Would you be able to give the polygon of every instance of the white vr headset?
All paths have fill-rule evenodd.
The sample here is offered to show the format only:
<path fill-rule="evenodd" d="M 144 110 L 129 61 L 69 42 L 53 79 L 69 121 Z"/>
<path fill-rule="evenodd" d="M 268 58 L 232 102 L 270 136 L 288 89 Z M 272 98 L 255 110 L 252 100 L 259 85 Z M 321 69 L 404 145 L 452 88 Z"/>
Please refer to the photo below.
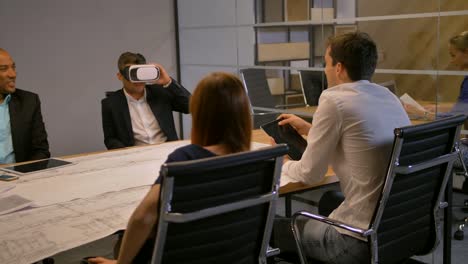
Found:
<path fill-rule="evenodd" d="M 139 65 L 132 65 L 128 67 L 128 70 L 124 69 L 125 76 L 124 77 L 131 82 L 136 83 L 152 83 L 160 78 L 160 69 L 154 65 L 150 64 L 141 64 Z"/>

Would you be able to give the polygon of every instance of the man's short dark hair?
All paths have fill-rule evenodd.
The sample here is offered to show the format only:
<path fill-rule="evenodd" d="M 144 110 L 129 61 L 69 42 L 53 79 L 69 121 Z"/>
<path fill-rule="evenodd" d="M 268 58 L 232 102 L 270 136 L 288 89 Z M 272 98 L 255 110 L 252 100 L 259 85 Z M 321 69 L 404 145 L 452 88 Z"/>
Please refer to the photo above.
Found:
<path fill-rule="evenodd" d="M 368 34 L 361 32 L 353 32 L 329 38 L 328 46 L 330 49 L 330 57 L 331 55 L 333 65 L 335 65 L 339 62 L 343 64 L 347 72 L 349 77 L 352 81 L 365 80 L 370 80 L 376 68 L 378 57 L 376 43 L 370 38 Z"/>
<path fill-rule="evenodd" d="M 129 52 L 128 51 L 121 54 L 118 60 L 118 67 L 119 71 L 123 71 L 126 65 L 131 64 L 146 64 L 146 60 L 144 56 L 139 53 L 135 53 Z"/>

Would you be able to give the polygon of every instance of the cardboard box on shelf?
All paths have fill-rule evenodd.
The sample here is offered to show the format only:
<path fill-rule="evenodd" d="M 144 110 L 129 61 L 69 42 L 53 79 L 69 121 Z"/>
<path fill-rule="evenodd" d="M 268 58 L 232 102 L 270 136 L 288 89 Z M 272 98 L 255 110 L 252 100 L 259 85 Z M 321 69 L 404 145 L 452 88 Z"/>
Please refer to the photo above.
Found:
<path fill-rule="evenodd" d="M 262 44 L 258 44 L 258 62 L 273 61 L 287 60 L 300 59 L 309 59 L 310 55 L 310 46 L 309 42 L 296 42 L 292 43 L 280 43 Z"/>
<path fill-rule="evenodd" d="M 311 8 L 310 11 L 310 20 L 319 22 L 320 21 L 329 21 L 333 19 L 334 19 L 334 8 Z"/>

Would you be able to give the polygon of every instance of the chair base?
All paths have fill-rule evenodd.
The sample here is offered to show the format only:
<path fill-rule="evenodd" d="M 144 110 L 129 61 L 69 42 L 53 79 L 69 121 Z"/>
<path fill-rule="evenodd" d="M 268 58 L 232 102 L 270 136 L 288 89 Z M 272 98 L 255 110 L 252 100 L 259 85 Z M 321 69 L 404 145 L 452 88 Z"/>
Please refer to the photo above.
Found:
<path fill-rule="evenodd" d="M 468 221 L 468 217 L 467 216 L 464 220 L 464 223 L 459 225 L 456 232 L 454 234 L 454 239 L 459 240 L 464 240 L 464 228 L 466 223 L 467 225 Z"/>
<path fill-rule="evenodd" d="M 405 261 L 400 264 L 423 264 L 425 263 L 414 259 L 409 259 Z"/>

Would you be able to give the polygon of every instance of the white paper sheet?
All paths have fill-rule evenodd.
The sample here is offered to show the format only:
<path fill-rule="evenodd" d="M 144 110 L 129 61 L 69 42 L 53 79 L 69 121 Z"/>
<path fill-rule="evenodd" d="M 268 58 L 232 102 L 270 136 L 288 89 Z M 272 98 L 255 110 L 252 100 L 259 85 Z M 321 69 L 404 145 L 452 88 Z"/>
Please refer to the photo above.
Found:
<path fill-rule="evenodd" d="M 22 176 L 16 182 L 16 187 L 6 193 L 9 195 L 16 194 L 27 199 L 34 201 L 34 205 L 38 207 L 50 205 L 69 201 L 75 199 L 92 197 L 104 193 L 121 190 L 134 187 L 152 185 L 159 175 L 159 171 L 161 166 L 167 158 L 167 156 L 177 148 L 189 144 L 189 141 L 177 141 L 159 145 L 135 148 L 108 152 L 69 159 L 66 159 L 75 163 L 73 166 L 68 166 Z M 257 149 L 270 146 L 267 144 L 252 142 L 252 149 Z"/>
<path fill-rule="evenodd" d="M 93 198 L 80 199 L 58 205 L 54 205 L 17 212 L 8 215 L 0 216 L 0 264 L 26 264 L 33 263 L 46 257 L 107 236 L 119 230 L 125 229 L 130 215 L 148 191 L 149 187 L 139 187 L 100 195 Z"/>
<path fill-rule="evenodd" d="M 4 193 L 8 191 L 9 191 L 15 187 L 15 184 L 11 183 L 7 182 L 9 183 L 0 183 L 0 196 Z"/>
<path fill-rule="evenodd" d="M 0 215 L 7 214 L 18 210 L 23 209 L 29 206 L 33 203 L 31 200 L 26 199 L 23 197 L 13 194 L 15 195 L 3 196 L 5 197 L 0 197 Z"/>
<path fill-rule="evenodd" d="M 422 112 L 426 112 L 427 110 L 415 100 L 409 95 L 406 93 L 400 97 L 400 100 L 405 104 L 406 104 L 410 105 L 414 107 Z"/>
<path fill-rule="evenodd" d="M 16 194 L 33 201 L 36 206 L 45 206 L 69 201 L 75 199 L 92 197 L 104 193 L 153 184 L 159 175 L 160 166 L 163 164 L 169 154 L 177 148 L 188 144 L 190 141 L 178 141 L 154 146 L 134 148 L 68 159 L 76 164 L 69 166 L 23 176 L 16 182 L 16 187 L 6 193 L 11 194 Z"/>

